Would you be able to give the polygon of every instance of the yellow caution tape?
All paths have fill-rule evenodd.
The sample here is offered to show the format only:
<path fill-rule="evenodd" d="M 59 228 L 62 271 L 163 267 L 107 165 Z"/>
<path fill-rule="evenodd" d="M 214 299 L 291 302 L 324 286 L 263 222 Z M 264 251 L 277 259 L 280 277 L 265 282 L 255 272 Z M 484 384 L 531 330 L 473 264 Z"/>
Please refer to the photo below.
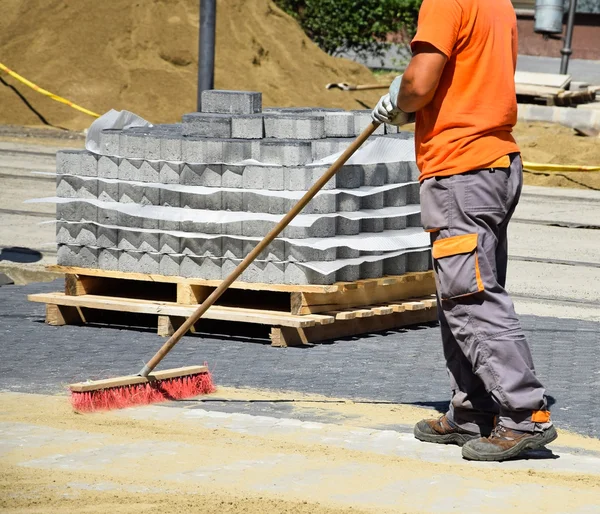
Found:
<path fill-rule="evenodd" d="M 523 161 L 523 168 L 528 171 L 553 172 L 587 172 L 600 171 L 600 166 L 588 166 L 568 165 L 548 164 L 544 164 L 528 162 Z"/>
<path fill-rule="evenodd" d="M 94 117 L 98 118 L 100 115 L 75 104 L 70 101 L 52 93 L 40 87 L 21 76 L 15 72 L 6 67 L 4 64 L 0 63 L 0 70 L 4 71 L 14 78 L 19 81 L 38 92 L 44 95 L 49 97 L 54 100 L 67 105 L 79 111 Z"/>

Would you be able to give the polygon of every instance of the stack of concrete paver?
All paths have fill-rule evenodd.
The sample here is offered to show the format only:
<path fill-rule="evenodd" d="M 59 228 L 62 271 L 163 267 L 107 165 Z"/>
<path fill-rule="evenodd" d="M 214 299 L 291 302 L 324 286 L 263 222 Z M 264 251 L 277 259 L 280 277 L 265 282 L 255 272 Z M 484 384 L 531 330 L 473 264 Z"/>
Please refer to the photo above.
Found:
<path fill-rule="evenodd" d="M 83 151 L 62 151 L 57 154 L 57 227 L 58 263 L 63 265 L 210 279 L 224 279 L 329 166 L 313 163 L 347 147 L 370 122 L 370 112 L 312 108 L 263 109 L 260 92 L 204 91 L 201 112 L 184 115 L 182 123 L 101 131 L 99 154 Z M 421 237 L 416 164 L 410 160 L 384 164 L 347 165 L 240 278 L 248 282 L 294 284 L 326 284 L 429 269 L 430 258 L 425 243 L 394 252 L 380 250 L 378 241 L 403 234 Z M 380 126 L 376 134 L 413 146 L 410 134 L 400 133 L 393 127 Z"/>

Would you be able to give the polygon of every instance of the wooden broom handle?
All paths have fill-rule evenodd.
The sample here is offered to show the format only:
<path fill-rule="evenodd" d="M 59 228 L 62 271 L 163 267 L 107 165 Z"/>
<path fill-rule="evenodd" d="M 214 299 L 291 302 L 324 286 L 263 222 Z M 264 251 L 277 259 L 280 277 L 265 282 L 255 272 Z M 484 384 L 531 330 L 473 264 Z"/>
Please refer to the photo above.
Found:
<path fill-rule="evenodd" d="M 362 145 L 373 133 L 380 124 L 373 121 L 349 146 L 342 154 L 305 194 L 297 203 L 257 245 L 214 291 L 176 331 L 162 346 L 140 372 L 139 375 L 146 377 L 161 361 L 188 331 L 219 298 L 228 288 L 264 250 L 290 223 Z"/>

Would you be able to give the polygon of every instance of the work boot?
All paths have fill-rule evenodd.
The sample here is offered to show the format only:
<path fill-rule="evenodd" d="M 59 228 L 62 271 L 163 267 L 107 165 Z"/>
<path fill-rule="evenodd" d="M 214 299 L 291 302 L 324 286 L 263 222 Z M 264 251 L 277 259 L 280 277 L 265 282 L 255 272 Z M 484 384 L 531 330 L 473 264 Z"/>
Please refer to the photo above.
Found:
<path fill-rule="evenodd" d="M 468 441 L 480 438 L 480 434 L 468 431 L 461 428 L 447 418 L 445 414 L 437 419 L 427 419 L 419 421 L 414 428 L 414 434 L 415 438 L 421 441 L 442 444 L 454 444 L 462 447 Z"/>
<path fill-rule="evenodd" d="M 462 457 L 468 460 L 485 461 L 501 461 L 516 457 L 523 452 L 527 450 L 539 449 L 543 447 L 556 439 L 558 435 L 553 425 L 541 432 L 527 432 L 510 429 L 498 424 L 489 437 L 472 440 L 463 446 L 462 451 Z"/>

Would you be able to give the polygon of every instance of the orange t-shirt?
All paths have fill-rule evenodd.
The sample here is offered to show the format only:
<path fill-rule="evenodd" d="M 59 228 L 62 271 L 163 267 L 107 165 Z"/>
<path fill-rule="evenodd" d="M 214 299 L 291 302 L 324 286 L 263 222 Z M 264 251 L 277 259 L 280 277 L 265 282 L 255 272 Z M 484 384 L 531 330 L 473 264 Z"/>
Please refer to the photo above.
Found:
<path fill-rule="evenodd" d="M 447 176 L 481 168 L 510 153 L 520 151 L 511 134 L 517 118 L 517 108 L 514 77 L 517 54 L 517 36 L 516 15 L 510 0 L 424 0 L 420 9 L 417 34 L 411 43 L 427 42 L 449 57 L 432 101 L 417 113 L 415 136 L 417 164 L 421 172 L 420 180 L 435 176 Z"/>

